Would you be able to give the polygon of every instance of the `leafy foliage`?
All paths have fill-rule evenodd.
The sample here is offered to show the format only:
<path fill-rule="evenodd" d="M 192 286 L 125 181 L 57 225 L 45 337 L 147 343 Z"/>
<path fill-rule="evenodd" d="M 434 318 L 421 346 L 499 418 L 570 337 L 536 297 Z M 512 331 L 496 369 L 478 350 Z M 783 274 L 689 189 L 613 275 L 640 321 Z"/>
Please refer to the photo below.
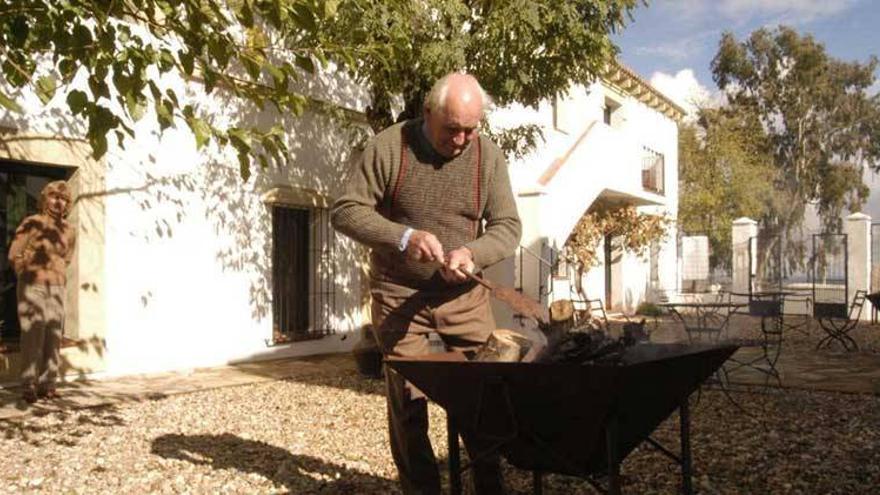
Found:
<path fill-rule="evenodd" d="M 188 80 L 199 80 L 208 95 L 220 89 L 254 104 L 256 110 L 274 107 L 280 115 L 298 116 L 313 102 L 293 89 L 298 79 L 328 67 L 331 62 L 368 87 L 373 100 L 367 115 L 373 129 L 383 128 L 395 120 L 420 114 L 423 96 L 438 76 L 459 68 L 474 72 L 500 105 L 518 101 L 531 106 L 566 89 L 570 84 L 591 82 L 615 52 L 607 34 L 621 27 L 638 0 L 209 0 L 0 0 L 0 67 L 10 95 L 0 87 L 0 106 L 21 112 L 16 90 L 30 86 L 45 104 L 61 91 L 71 112 L 87 124 L 87 137 L 97 158 L 106 154 L 108 134 L 121 144 L 135 135 L 132 126 L 151 106 L 161 130 L 185 121 L 200 148 L 213 141 L 236 149 L 245 181 L 254 157 L 263 166 L 287 156 L 280 123 L 261 128 L 234 124 L 230 127 L 216 127 L 206 110 L 181 103 L 180 94 L 156 84 L 157 75 L 177 74 Z M 532 127 L 508 131 L 507 146 L 527 146 L 540 138 Z M 78 75 L 87 79 L 87 90 L 73 89 L 71 84 Z M 391 112 L 402 95 L 404 109 L 397 117 Z"/>
<path fill-rule="evenodd" d="M 335 27 L 341 37 L 350 36 L 351 42 L 384 46 L 388 52 L 371 52 L 350 65 L 352 75 L 369 86 L 372 99 L 367 115 L 373 130 L 381 129 L 396 121 L 420 115 L 423 99 L 436 79 L 452 70 L 466 70 L 477 76 L 486 90 L 500 106 L 515 102 L 535 106 L 543 99 L 561 94 L 573 83 L 589 83 L 604 70 L 616 51 L 608 35 L 623 26 L 639 0 L 440 0 L 418 1 L 351 0 L 343 2 Z M 505 131 L 501 145 L 508 151 L 533 145 L 540 137 L 535 127 L 523 127 Z M 403 98 L 403 110 L 395 113 L 397 95 Z"/>
<path fill-rule="evenodd" d="M 291 90 L 293 82 L 333 60 L 349 60 L 369 47 L 342 46 L 327 37 L 327 26 L 335 16 L 340 0 L 122 0 L 118 1 L 98 0 L 51 1 L 47 0 L 1 0 L 0 5 L 0 64 L 4 81 L 14 89 L 32 87 L 45 105 L 63 87 L 70 112 L 87 123 L 87 136 L 97 159 L 106 154 L 108 134 L 116 137 L 121 145 L 135 134 L 131 124 L 141 119 L 151 105 L 160 129 L 166 129 L 181 121 L 190 127 L 199 149 L 213 140 L 237 150 L 243 179 L 247 180 L 252 156 L 265 166 L 271 159 L 282 161 L 286 153 L 281 126 L 215 128 L 205 110 L 182 104 L 180 96 L 172 89 L 159 87 L 157 75 L 175 73 L 188 80 L 200 80 L 207 95 L 219 89 L 252 102 L 258 110 L 271 105 L 281 114 L 301 115 L 309 101 L 303 94 Z M 14 111 L 22 111 L 14 96 L 3 93 L 0 85 L 0 105 Z M 86 77 L 87 90 L 73 89 L 71 84 L 78 75 Z"/>
<path fill-rule="evenodd" d="M 866 63 L 846 62 L 830 57 L 822 44 L 785 26 L 773 30 L 759 29 L 743 42 L 738 42 L 730 32 L 723 35 L 712 65 L 713 76 L 719 87 L 726 92 L 731 110 L 757 120 L 761 124 L 753 130 L 763 135 L 776 172 L 772 177 L 777 199 L 762 217 L 765 226 L 786 233 L 802 225 L 806 203 L 816 202 L 824 223 L 830 229 L 838 229 L 842 210 L 859 211 L 869 192 L 861 180 L 861 171 L 865 165 L 880 170 L 880 97 L 868 95 L 867 90 L 875 81 L 876 57 L 871 57 Z"/>
<path fill-rule="evenodd" d="M 763 218 L 770 212 L 783 207 L 774 189 L 775 177 L 778 172 L 768 151 L 768 144 L 759 122 L 749 115 L 740 115 L 728 109 L 717 110 L 703 109 L 696 123 L 683 126 L 679 134 L 679 174 L 680 186 L 678 219 L 680 230 L 689 233 L 707 235 L 711 249 L 710 266 L 728 268 L 732 259 L 731 244 L 731 224 L 739 217 Z"/>
<path fill-rule="evenodd" d="M 580 275 L 600 263 L 601 256 L 598 250 L 602 241 L 610 242 L 614 239 L 623 250 L 643 256 L 651 244 L 664 238 L 666 234 L 669 220 L 662 216 L 639 213 L 635 207 L 628 206 L 615 208 L 597 210 L 583 215 L 564 244 L 562 256 L 569 264 L 575 267 Z"/>

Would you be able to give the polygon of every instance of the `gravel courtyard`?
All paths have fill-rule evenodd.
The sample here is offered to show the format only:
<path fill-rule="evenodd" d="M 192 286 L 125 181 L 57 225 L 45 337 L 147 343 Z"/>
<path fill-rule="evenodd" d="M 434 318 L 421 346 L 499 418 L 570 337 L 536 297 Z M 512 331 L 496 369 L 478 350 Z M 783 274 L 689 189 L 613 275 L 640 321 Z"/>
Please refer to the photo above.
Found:
<path fill-rule="evenodd" d="M 0 422 L 0 450 L 4 453 L 0 471 L 0 493 L 398 493 L 394 469 L 386 443 L 385 405 L 382 381 L 361 379 L 347 355 L 314 359 L 321 372 L 283 380 L 228 387 L 86 409 L 70 409 Z M 707 389 L 692 398 L 695 489 L 704 494 L 753 494 L 876 493 L 880 482 L 880 397 L 873 395 L 759 388 L 732 395 L 744 410 L 740 410 L 720 391 Z M 623 465 L 625 493 L 675 493 L 678 482 L 677 468 L 653 449 L 642 447 L 629 456 Z M 573 478 L 550 476 L 545 480 L 545 493 L 568 494 L 597 493 L 589 484 Z M 440 462 L 446 461 L 445 415 L 432 405 L 432 437 Z M 530 493 L 530 475 L 508 467 L 505 476 L 511 493 Z M 677 417 L 671 417 L 654 436 L 676 450 Z"/>

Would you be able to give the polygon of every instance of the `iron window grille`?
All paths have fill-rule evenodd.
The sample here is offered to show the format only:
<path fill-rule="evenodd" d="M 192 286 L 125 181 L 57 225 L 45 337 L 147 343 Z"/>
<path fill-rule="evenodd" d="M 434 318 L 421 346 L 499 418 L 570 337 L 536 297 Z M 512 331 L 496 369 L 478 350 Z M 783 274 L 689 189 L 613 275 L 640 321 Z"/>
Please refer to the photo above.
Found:
<path fill-rule="evenodd" d="M 336 297 L 334 288 L 335 270 L 333 255 L 335 248 L 335 235 L 330 226 L 328 208 L 299 208 L 275 205 L 272 210 L 273 236 L 273 343 L 315 340 L 334 333 L 333 322 L 336 311 Z"/>

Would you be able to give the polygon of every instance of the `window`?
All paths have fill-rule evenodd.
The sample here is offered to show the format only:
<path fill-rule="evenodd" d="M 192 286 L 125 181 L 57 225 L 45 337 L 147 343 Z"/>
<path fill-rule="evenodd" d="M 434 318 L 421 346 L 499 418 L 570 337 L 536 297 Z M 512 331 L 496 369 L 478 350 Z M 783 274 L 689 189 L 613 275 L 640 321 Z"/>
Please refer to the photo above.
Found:
<path fill-rule="evenodd" d="M 619 103 L 609 98 L 606 98 L 603 108 L 603 122 L 607 125 L 616 128 L 622 123 L 621 116 L 619 111 L 620 107 Z"/>
<path fill-rule="evenodd" d="M 56 180 L 67 180 L 72 173 L 73 169 L 58 167 L 37 165 L 5 160 L 0 160 L 0 347 L 12 350 L 17 349 L 20 336 L 20 330 L 18 322 L 16 292 L 17 283 L 15 275 L 7 260 L 8 249 L 17 228 L 25 217 L 38 213 L 37 204 L 41 192 L 47 183 Z"/>
<path fill-rule="evenodd" d="M 611 117 L 613 110 L 610 106 L 606 104 L 603 108 L 603 122 L 607 125 L 611 126 Z"/>
<path fill-rule="evenodd" d="M 644 146 L 642 158 L 642 181 L 643 189 L 647 191 L 662 195 L 665 191 L 664 176 L 665 173 L 664 168 L 664 155 Z"/>
<path fill-rule="evenodd" d="M 273 233 L 273 343 L 318 339 L 333 333 L 331 321 L 335 312 L 335 298 L 334 285 L 335 271 L 332 256 L 334 245 L 334 235 L 329 223 L 329 211 L 325 208 L 288 207 L 275 205 L 272 209 Z"/>

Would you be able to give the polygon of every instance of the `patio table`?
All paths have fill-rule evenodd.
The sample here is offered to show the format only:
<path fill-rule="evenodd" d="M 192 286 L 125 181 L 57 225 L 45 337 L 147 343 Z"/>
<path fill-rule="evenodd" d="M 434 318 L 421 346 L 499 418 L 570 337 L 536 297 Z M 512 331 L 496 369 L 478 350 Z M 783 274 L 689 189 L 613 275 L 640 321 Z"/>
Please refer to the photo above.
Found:
<path fill-rule="evenodd" d="M 782 346 L 782 304 L 780 299 L 770 299 L 764 300 L 752 299 L 748 302 L 690 302 L 664 303 L 659 305 L 668 309 L 682 324 L 692 343 L 706 338 L 710 341 L 735 344 L 741 347 L 760 348 L 760 355 L 749 357 L 732 357 L 728 359 L 729 363 L 719 371 L 723 377 L 743 368 L 749 368 L 765 375 L 769 379 L 774 377 L 778 383 L 780 379 L 776 366 Z M 761 318 L 760 329 L 761 335 L 757 338 L 732 338 L 726 335 L 730 319 L 733 314 L 747 314 Z M 781 291 L 772 293 L 775 298 L 782 298 Z M 732 293 L 732 297 L 749 295 Z M 763 295 L 769 298 L 771 293 L 767 292 Z M 722 384 L 727 380 L 719 378 Z"/>
<path fill-rule="evenodd" d="M 725 332 L 728 326 L 730 317 L 739 310 L 746 307 L 747 303 L 725 302 L 671 302 L 658 304 L 667 310 L 681 322 L 690 342 L 701 341 L 705 336 L 711 341 L 717 342 L 721 334 Z"/>

